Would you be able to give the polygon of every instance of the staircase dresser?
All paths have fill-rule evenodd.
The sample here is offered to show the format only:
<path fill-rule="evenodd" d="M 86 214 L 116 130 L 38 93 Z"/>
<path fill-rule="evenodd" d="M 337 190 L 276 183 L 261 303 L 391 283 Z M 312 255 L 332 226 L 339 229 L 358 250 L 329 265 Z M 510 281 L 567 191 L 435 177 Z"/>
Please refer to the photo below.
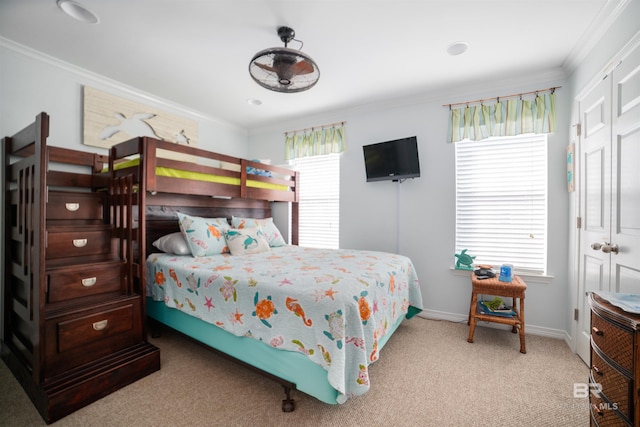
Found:
<path fill-rule="evenodd" d="M 590 407 L 591 425 L 603 427 L 616 426 L 640 426 L 640 315 L 626 312 L 593 293 L 588 297 L 591 308 L 591 368 L 589 380 L 590 384 Z"/>
<path fill-rule="evenodd" d="M 32 124 L 14 135 L 3 139 L 1 148 L 3 201 L 2 228 L 4 236 L 2 245 L 2 358 L 18 380 L 46 422 L 51 423 L 86 405 L 159 369 L 160 365 L 159 350 L 147 342 L 144 289 L 136 282 L 134 271 L 140 267 L 133 262 L 136 245 L 130 211 L 135 192 L 124 191 L 106 174 L 100 172 L 108 157 L 90 153 L 47 145 L 49 115 L 41 112 Z"/>

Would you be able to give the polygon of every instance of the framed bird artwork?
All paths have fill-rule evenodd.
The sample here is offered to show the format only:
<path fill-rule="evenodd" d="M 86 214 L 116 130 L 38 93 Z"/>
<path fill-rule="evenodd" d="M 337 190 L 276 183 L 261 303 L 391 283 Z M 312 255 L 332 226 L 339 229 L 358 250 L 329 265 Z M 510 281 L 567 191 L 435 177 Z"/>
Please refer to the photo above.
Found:
<path fill-rule="evenodd" d="M 83 138 L 83 144 L 107 149 L 116 144 L 140 136 L 146 136 L 167 141 L 196 147 L 198 143 L 198 126 L 197 121 L 166 112 L 160 109 L 98 90 L 85 85 L 83 89 L 84 105 Z M 157 154 L 162 158 L 162 153 Z"/>

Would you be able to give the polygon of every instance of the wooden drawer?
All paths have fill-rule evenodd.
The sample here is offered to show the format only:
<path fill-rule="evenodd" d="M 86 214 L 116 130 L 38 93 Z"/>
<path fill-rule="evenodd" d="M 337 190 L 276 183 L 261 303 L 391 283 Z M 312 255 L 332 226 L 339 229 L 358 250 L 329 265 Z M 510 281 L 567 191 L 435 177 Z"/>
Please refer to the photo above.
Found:
<path fill-rule="evenodd" d="M 47 302 L 52 303 L 99 294 L 120 291 L 123 264 L 120 260 L 116 262 L 99 263 L 52 270 L 48 271 L 48 297 Z"/>
<path fill-rule="evenodd" d="M 119 333 L 131 330 L 133 326 L 133 309 L 132 305 L 126 305 L 117 308 L 57 323 L 58 334 L 57 335 L 59 352 L 64 352 L 87 344 L 100 339 L 107 338 Z"/>
<path fill-rule="evenodd" d="M 79 309 L 71 312 L 60 311 L 60 314 L 50 316 L 45 322 L 46 377 L 50 377 L 75 367 L 94 361 L 142 341 L 142 312 L 140 295 L 119 299 L 115 302 L 99 305 L 83 310 Z"/>
<path fill-rule="evenodd" d="M 614 403 L 617 409 L 629 420 L 631 416 L 631 409 L 634 403 L 629 401 L 632 397 L 633 385 L 633 381 L 615 369 L 599 356 L 596 350 L 592 350 L 591 355 L 591 374 L 594 381 L 600 385 L 602 393 L 607 401 Z"/>
<path fill-rule="evenodd" d="M 591 320 L 591 337 L 595 345 L 612 360 L 631 373 L 633 372 L 633 356 L 634 352 L 633 345 L 633 340 L 634 336 L 632 331 L 624 329 L 612 323 L 611 323 L 594 313 L 593 312 Z"/>
<path fill-rule="evenodd" d="M 111 244 L 111 232 L 110 228 L 102 226 L 98 227 L 88 227 L 84 226 L 72 231 L 69 227 L 51 229 L 47 231 L 47 236 L 46 259 L 51 259 L 73 257 L 85 255 L 93 255 L 106 254 L 110 252 Z"/>
<path fill-rule="evenodd" d="M 105 204 L 106 194 L 101 193 L 79 192 L 49 191 L 46 212 L 47 219 L 52 220 L 101 220 L 103 217 L 103 211 Z"/>

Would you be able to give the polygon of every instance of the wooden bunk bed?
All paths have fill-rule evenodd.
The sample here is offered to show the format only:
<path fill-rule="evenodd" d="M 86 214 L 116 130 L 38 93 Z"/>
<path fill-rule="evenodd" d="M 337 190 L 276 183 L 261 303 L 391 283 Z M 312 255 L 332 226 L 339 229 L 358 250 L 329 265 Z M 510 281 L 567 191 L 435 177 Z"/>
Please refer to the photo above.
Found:
<path fill-rule="evenodd" d="M 49 116 L 42 112 L 30 126 L 1 142 L 3 203 L 2 228 L 4 233 L 2 265 L 2 356 L 48 424 L 160 368 L 159 350 L 147 342 L 146 317 L 152 319 L 282 383 L 285 393 L 282 410 L 293 411 L 292 389 L 300 390 L 326 403 L 341 403 L 368 390 L 367 366 L 377 359 L 380 350 L 402 321 L 420 311 L 422 302 L 414 267 L 406 257 L 375 252 L 317 250 L 298 247 L 298 174 L 290 170 L 141 136 L 113 146 L 107 156 L 48 145 Z M 195 218 L 219 218 L 237 228 L 222 229 L 230 246 L 231 234 L 254 233 L 256 238 L 264 235 L 262 227 L 241 229 L 245 219 L 268 226 L 273 202 L 291 203 L 291 244 L 269 242 L 266 251 L 239 256 L 226 254 L 198 257 L 159 252 L 152 242 L 180 230 L 179 215 Z M 225 304 L 236 308 L 234 320 L 202 320 L 197 309 L 210 311 L 215 302 L 220 310 Z M 345 354 L 360 356 L 346 386 L 339 367 Z M 301 334 L 292 339 L 279 332 L 273 334 L 279 321 Z M 179 296 L 169 297 L 170 292 L 196 292 L 176 306 Z M 240 321 L 239 304 L 250 303 L 242 308 L 249 329 Z M 194 273 L 206 275 L 196 282 L 211 280 L 202 286 L 194 285 Z M 352 334 L 349 328 L 365 331 L 367 335 Z M 203 293 L 207 286 L 216 296 Z M 312 312 L 316 306 L 328 311 Z M 309 330 L 315 336 L 302 338 Z M 238 274 L 236 282 L 227 276 Z M 239 278 L 243 271 L 251 277 Z M 173 264 L 186 264 L 187 270 Z M 210 273 L 225 270 L 221 276 Z"/>
<path fill-rule="evenodd" d="M 287 169 L 183 145 L 179 145 L 148 137 L 138 137 L 113 146 L 110 151 L 108 172 L 112 182 L 122 182 L 122 177 L 133 176 L 134 180 L 127 183 L 130 188 L 124 192 L 136 193 L 134 221 L 137 225 L 137 244 L 135 262 L 136 277 L 142 287 L 146 286 L 145 263 L 148 256 L 156 250 L 152 243 L 163 236 L 179 231 L 177 213 L 184 213 L 201 217 L 214 217 L 231 218 L 235 216 L 261 218 L 271 217 L 271 202 L 291 202 L 289 225 L 291 244 L 298 245 L 298 221 L 299 209 L 297 187 L 298 173 Z M 149 317 L 155 324 L 169 327 L 225 356 L 282 384 L 286 394 L 282 407 L 284 411 L 293 410 L 294 406 L 291 391 L 296 387 L 296 383 L 287 380 L 286 370 L 260 362 L 258 355 L 272 350 L 215 329 L 199 320 L 167 308 L 160 302 L 148 298 Z M 269 172 L 269 176 L 247 174 L 249 167 Z M 247 357 L 252 351 L 256 356 Z M 207 176 L 218 177 L 211 180 Z M 320 370 L 316 374 L 324 375 Z"/>
<path fill-rule="evenodd" d="M 107 162 L 106 156 L 48 145 L 49 115 L 41 112 L 34 122 L 13 136 L 3 138 L 0 152 L 3 211 L 1 216 L 2 240 L 2 358 L 21 384 L 46 422 L 53 422 L 90 403 L 159 369 L 160 365 L 159 349 L 147 342 L 145 315 L 145 289 L 136 283 L 133 273 L 134 224 L 130 221 L 133 195 L 112 186 L 108 174 L 99 172 Z"/>
<path fill-rule="evenodd" d="M 141 136 L 116 145 L 110 150 L 109 171 L 112 182 L 118 183 L 124 175 L 134 178 L 118 187 L 125 193 L 135 193 L 133 211 L 137 231 L 134 269 L 137 282 L 147 289 L 147 313 L 150 318 L 271 377 L 283 385 L 286 396 L 282 404 L 282 411 L 291 411 L 295 406 L 290 392 L 295 388 L 327 403 L 342 403 L 357 394 L 336 384 L 328 373 L 330 358 L 329 345 L 352 350 L 359 346 L 371 353 L 360 364 L 360 378 L 355 379 L 363 389 L 368 389 L 367 365 L 376 359 L 379 351 L 402 321 L 420 311 L 422 306 L 418 282 L 410 260 L 396 255 L 357 251 L 312 253 L 312 259 L 338 257 L 333 261 L 331 275 L 349 265 L 345 260 L 358 257 L 367 258 L 366 270 L 359 276 L 340 276 L 336 281 L 365 283 L 365 288 L 350 296 L 349 315 L 356 315 L 355 323 L 367 325 L 368 297 L 374 307 L 393 306 L 393 315 L 369 323 L 368 339 L 351 336 L 337 336 L 349 325 L 338 332 L 325 325 L 347 314 L 338 309 L 329 315 L 316 315 L 315 324 L 324 323 L 326 329 L 318 334 L 321 338 L 331 337 L 331 342 L 304 347 L 299 340 L 292 339 L 300 348 L 281 349 L 272 336 L 260 336 L 256 329 L 234 329 L 233 321 L 200 319 L 201 314 L 194 314 L 205 302 L 211 312 L 211 301 L 221 307 L 231 300 L 220 295 L 231 281 L 220 278 L 209 289 L 215 289 L 215 296 L 202 296 L 204 286 L 187 289 L 191 294 L 169 296 L 168 292 L 183 292 L 198 264 L 212 262 L 199 270 L 204 283 L 207 273 L 225 267 L 241 258 L 226 254 L 194 259 L 189 256 L 163 255 L 151 244 L 157 239 L 180 230 L 178 213 L 199 218 L 241 218 L 262 219 L 271 217 L 271 202 L 291 202 L 291 245 L 271 248 L 270 252 L 251 255 L 248 264 L 238 268 L 248 271 L 259 269 L 269 270 L 276 260 L 301 258 L 305 255 L 290 250 L 298 250 L 298 175 L 294 171 Z M 304 300 L 320 290 L 309 288 L 305 295 L 295 294 L 290 298 L 273 299 L 280 313 L 288 313 L 294 322 L 305 317 L 302 307 L 309 309 L 313 301 Z M 256 310 L 245 307 L 245 320 L 260 317 L 258 300 L 264 282 L 247 276 L 235 287 L 255 292 Z M 310 262 L 307 258 L 298 279 L 325 280 L 306 271 Z M 399 271 L 390 272 L 370 273 L 377 265 L 392 265 Z M 161 261 L 188 265 L 186 273 L 181 273 L 175 264 L 161 265 Z M 261 176 L 248 173 L 251 168 L 267 172 Z M 381 289 L 385 289 L 379 301 L 372 298 Z M 264 318 L 259 318 L 269 329 L 272 325 Z M 333 289 L 326 288 L 323 292 L 329 292 L 333 301 Z M 276 273 L 271 271 L 262 275 L 271 275 L 273 281 Z M 321 351 L 326 359 L 318 360 Z M 354 298 L 358 304 L 352 308 Z"/>
<path fill-rule="evenodd" d="M 276 166 L 269 165 L 147 137 L 138 137 L 113 146 L 110 151 L 109 170 L 112 182 L 130 174 L 134 177 L 133 191 L 137 193 L 136 204 L 141 214 L 139 218 L 140 246 L 140 264 L 144 264 L 144 257 L 150 253 L 152 242 L 168 232 L 177 230 L 177 211 L 195 215 L 227 217 L 238 216 L 252 216 L 263 218 L 271 216 L 271 202 L 291 202 L 291 244 L 298 245 L 298 211 L 297 172 Z M 252 175 L 247 173 L 248 167 L 269 171 L 272 176 Z"/>

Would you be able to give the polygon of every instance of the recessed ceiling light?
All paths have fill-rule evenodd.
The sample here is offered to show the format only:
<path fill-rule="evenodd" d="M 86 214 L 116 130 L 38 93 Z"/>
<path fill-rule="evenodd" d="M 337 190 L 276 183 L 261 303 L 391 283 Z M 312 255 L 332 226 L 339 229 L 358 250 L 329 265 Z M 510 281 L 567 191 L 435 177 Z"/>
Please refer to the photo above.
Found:
<path fill-rule="evenodd" d="M 258 99 L 247 99 L 247 103 L 250 105 L 255 106 L 260 106 L 262 103 L 262 101 Z"/>
<path fill-rule="evenodd" d="M 447 53 L 450 55 L 455 56 L 459 55 L 467 51 L 468 47 L 468 43 L 466 42 L 455 42 L 451 44 L 450 44 L 447 49 Z"/>
<path fill-rule="evenodd" d="M 85 23 L 96 24 L 100 22 L 99 17 L 94 13 L 88 9 L 84 6 L 72 0 L 58 0 L 57 4 L 60 9 L 68 15 L 75 19 Z"/>

